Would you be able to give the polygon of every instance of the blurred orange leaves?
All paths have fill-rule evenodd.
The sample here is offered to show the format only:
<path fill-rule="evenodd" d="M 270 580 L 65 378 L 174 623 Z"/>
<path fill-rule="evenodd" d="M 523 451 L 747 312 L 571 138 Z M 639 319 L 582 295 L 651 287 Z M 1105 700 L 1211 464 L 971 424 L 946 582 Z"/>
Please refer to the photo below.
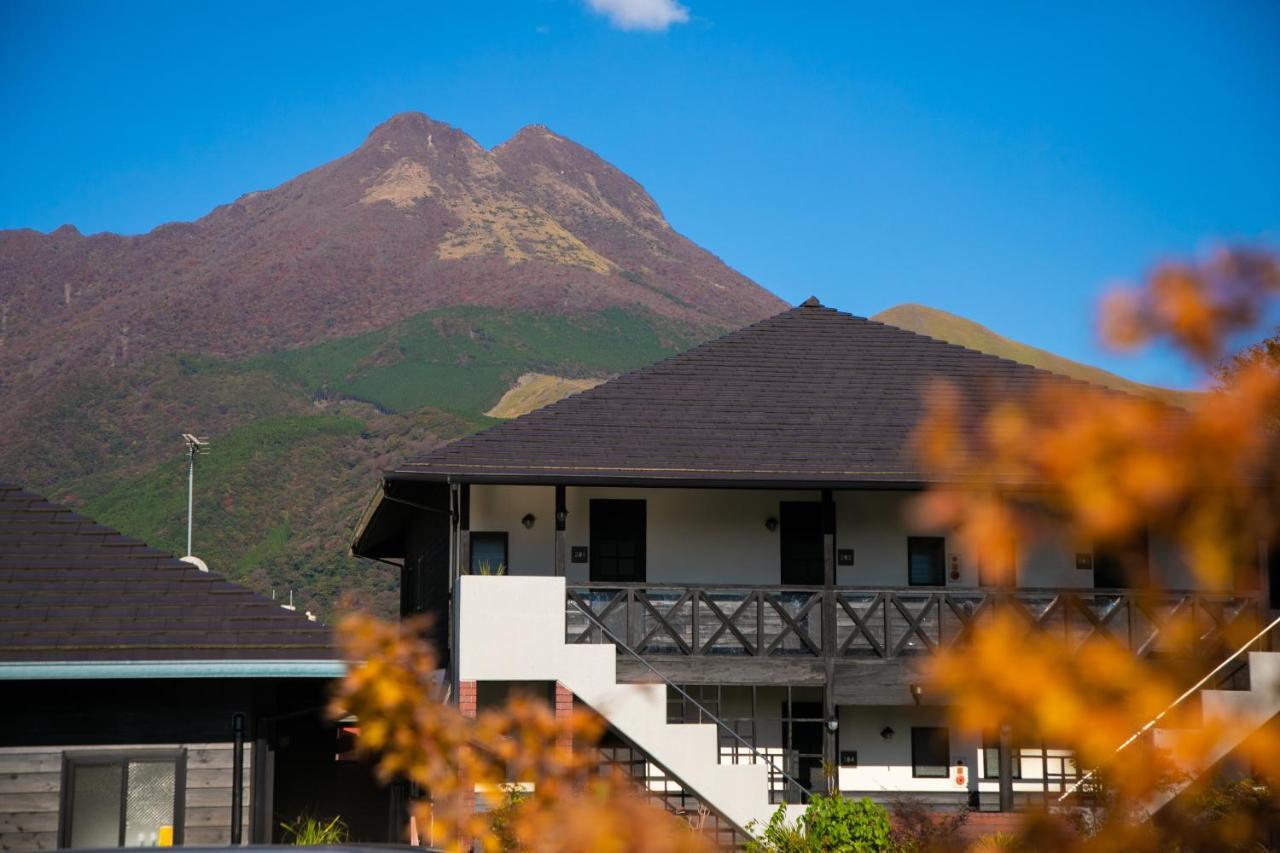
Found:
<path fill-rule="evenodd" d="M 934 387 L 915 438 L 918 455 L 938 483 L 917 501 L 916 512 L 927 523 L 952 529 L 958 548 L 1008 585 L 1014 585 L 1019 549 L 1055 533 L 1094 551 L 1149 534 L 1169 545 L 1153 576 L 1158 580 L 1186 567 L 1202 589 L 1230 590 L 1258 573 L 1261 542 L 1280 543 L 1280 449 L 1274 417 L 1280 410 L 1280 371 L 1262 359 L 1240 363 L 1227 382 L 1188 411 L 1149 399 L 1047 377 L 1030 402 L 1007 402 L 976 412 L 953 386 Z M 951 700 L 956 726 L 975 732 L 1008 722 L 1020 737 L 1073 750 L 1081 770 L 1102 766 L 1120 812 L 1139 812 L 1182 767 L 1196 767 L 1225 733 L 1207 726 L 1185 730 L 1166 752 L 1138 743 L 1114 761 L 1114 750 L 1213 665 L 1194 658 L 1140 659 L 1119 645 L 1097 639 L 1077 649 L 1035 631 L 1008 613 L 986 620 L 968 646 L 946 650 L 926 666 L 930 682 Z M 1105 301 L 1100 323 L 1106 340 L 1127 348 L 1158 340 L 1177 349 L 1209 375 L 1237 335 L 1255 325 L 1280 293 L 1280 263 L 1268 254 L 1251 251 L 1221 251 L 1198 263 L 1163 264 L 1140 286 L 1119 290 Z M 1108 837 L 1119 846 L 1165 844 L 1150 829 L 1121 821 L 1111 825 Z M 1248 753 L 1264 768 L 1276 769 L 1279 756 L 1275 736 L 1263 732 L 1246 741 Z M 1196 627 L 1189 619 L 1173 619 L 1161 629 L 1171 645 L 1191 645 Z M 1110 844 L 1095 834 L 1086 845 Z M 1135 571 L 1134 584 L 1148 582 Z"/>
<path fill-rule="evenodd" d="M 473 719 L 443 700 L 435 655 L 422 638 L 422 622 L 387 623 L 361 613 L 344 617 L 338 631 L 346 658 L 354 664 L 333 698 L 332 713 L 336 716 L 355 715 L 360 724 L 359 750 L 378 757 L 377 769 L 383 778 L 407 778 L 429 795 L 414 808 L 419 827 L 428 832 L 432 843 L 449 850 L 470 849 L 473 842 L 488 852 L 512 843 L 529 851 L 616 851 L 647 850 L 704 851 L 710 845 L 687 824 L 643 801 L 622 775 L 602 771 L 593 747 L 605 728 L 599 716 L 581 709 L 559 719 L 544 700 L 514 695 L 501 707 L 485 709 Z M 506 833 L 496 825 L 494 809 L 502 810 Z M 523 792 L 517 801 L 509 802 L 512 790 Z"/>

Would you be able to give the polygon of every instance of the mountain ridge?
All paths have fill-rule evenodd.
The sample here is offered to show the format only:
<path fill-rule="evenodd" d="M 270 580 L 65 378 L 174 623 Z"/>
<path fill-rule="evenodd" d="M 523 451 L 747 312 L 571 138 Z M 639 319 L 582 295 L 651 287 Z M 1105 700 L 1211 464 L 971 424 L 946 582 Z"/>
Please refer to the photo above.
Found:
<path fill-rule="evenodd" d="M 613 305 L 639 305 L 661 316 L 728 329 L 781 309 L 782 301 L 674 232 L 641 186 L 586 149 L 550 132 L 524 128 L 491 153 L 463 131 L 418 113 L 405 113 L 384 121 L 354 150 L 270 189 L 247 193 L 190 222 L 165 223 L 142 235 L 82 234 L 65 226 L 47 234 L 26 230 L 0 231 L 0 273 L 8 315 L 0 357 L 0 383 L 41 376 L 72 358 L 114 362 L 132 355 L 185 348 L 231 355 L 302 345 L 377 328 L 419 311 L 459 304 L 482 304 L 557 312 L 594 310 Z M 570 152 L 557 158 L 547 145 L 526 144 L 530 136 L 544 133 Z M 33 342 L 67 337 L 66 349 L 52 357 Z M 588 172 L 558 178 L 566 163 Z M 547 207 L 573 222 L 567 228 Z"/>
<path fill-rule="evenodd" d="M 957 314 L 915 303 L 903 303 L 876 313 L 871 319 L 951 343 L 1113 389 L 1155 398 L 1176 405 L 1185 407 L 1194 403 L 1198 396 L 1196 392 L 1178 390 L 1142 384 L 1095 366 L 1082 363 L 1000 334 L 977 322 Z"/>

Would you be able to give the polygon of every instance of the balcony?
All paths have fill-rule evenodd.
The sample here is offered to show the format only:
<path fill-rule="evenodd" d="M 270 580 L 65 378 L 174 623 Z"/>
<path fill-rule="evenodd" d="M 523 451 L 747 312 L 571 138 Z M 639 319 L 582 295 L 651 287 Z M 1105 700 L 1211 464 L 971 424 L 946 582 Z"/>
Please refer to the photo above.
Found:
<path fill-rule="evenodd" d="M 1057 635 L 1074 650 L 1089 642 L 1114 642 L 1138 655 L 1215 654 L 1227 629 L 1257 614 L 1258 598 L 1234 594 L 1179 591 L 1152 593 L 1127 590 L 835 587 L 829 608 L 822 587 L 715 585 L 571 583 L 567 588 L 566 638 L 569 643 L 613 642 L 600 625 L 644 657 L 667 658 L 822 659 L 829 653 L 823 639 L 832 632 L 830 655 L 846 661 L 882 661 L 924 655 L 963 643 L 976 627 L 998 611 L 1015 613 L 1030 630 Z M 1176 643 L 1167 626 L 1188 618 L 1193 626 L 1194 647 Z"/>

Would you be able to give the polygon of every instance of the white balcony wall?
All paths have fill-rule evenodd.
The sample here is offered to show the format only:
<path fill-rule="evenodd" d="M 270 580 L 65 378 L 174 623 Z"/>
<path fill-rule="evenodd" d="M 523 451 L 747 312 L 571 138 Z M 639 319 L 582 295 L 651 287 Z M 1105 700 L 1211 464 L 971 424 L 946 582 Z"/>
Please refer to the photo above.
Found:
<path fill-rule="evenodd" d="M 588 564 L 567 561 L 570 547 L 590 545 L 589 506 L 590 499 L 641 499 L 647 502 L 647 574 L 649 583 L 723 583 L 767 585 L 780 583 L 780 531 L 769 532 L 764 520 L 778 517 L 781 501 L 817 501 L 819 492 L 719 489 L 665 489 L 569 487 L 565 492 L 568 515 L 566 538 L 566 575 L 571 582 L 588 581 Z M 947 538 L 946 585 L 971 589 L 980 583 L 980 566 L 959 554 L 947 532 L 922 525 L 912 517 L 911 502 L 918 492 L 870 490 L 836 492 L 837 547 L 854 549 L 854 566 L 837 566 L 838 585 L 906 587 L 908 536 L 943 536 Z M 550 575 L 554 567 L 554 489 L 550 486 L 471 486 L 471 531 L 505 531 L 508 535 L 508 573 L 514 575 Z M 1018 549 L 1017 584 L 1022 587 L 1087 588 L 1093 586 L 1093 571 L 1076 569 L 1075 554 L 1089 551 L 1089 544 L 1073 541 L 1046 517 L 1042 537 Z M 1155 539 L 1151 544 L 1153 579 L 1171 588 L 1191 588 L 1195 581 L 1171 544 Z M 521 521 L 528 513 L 536 517 L 532 528 L 525 529 Z M 950 578 L 953 563 L 960 577 Z"/>

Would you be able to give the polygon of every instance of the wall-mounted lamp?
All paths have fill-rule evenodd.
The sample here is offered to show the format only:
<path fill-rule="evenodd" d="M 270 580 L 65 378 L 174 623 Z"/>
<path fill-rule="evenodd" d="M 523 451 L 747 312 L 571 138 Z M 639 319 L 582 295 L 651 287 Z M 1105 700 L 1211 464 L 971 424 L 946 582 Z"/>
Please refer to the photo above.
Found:
<path fill-rule="evenodd" d="M 895 730 L 891 727 L 887 726 L 881 730 L 880 735 L 884 741 L 891 741 L 895 734 Z"/>
<path fill-rule="evenodd" d="M 960 573 L 958 556 L 953 554 L 951 558 L 950 577 L 951 580 L 955 581 L 960 579 Z"/>
<path fill-rule="evenodd" d="M 913 683 L 909 685 L 910 692 L 912 696 L 913 700 L 916 705 L 920 704 L 924 691 L 922 685 Z"/>
<path fill-rule="evenodd" d="M 834 734 L 838 731 L 839 725 L 839 721 L 837 717 L 833 715 L 825 721 L 825 725 L 828 732 Z"/>
<path fill-rule="evenodd" d="M 560 509 L 556 511 L 555 517 L 558 525 L 563 526 L 566 521 L 568 513 L 567 509 Z"/>
<path fill-rule="evenodd" d="M 769 532 L 775 532 L 778 526 L 778 521 L 776 517 L 769 516 L 764 522 L 765 526 Z"/>
<path fill-rule="evenodd" d="M 531 513 L 529 513 L 524 515 L 521 521 L 522 525 L 527 529 L 531 529 L 534 525 L 536 521 L 536 517 Z"/>

